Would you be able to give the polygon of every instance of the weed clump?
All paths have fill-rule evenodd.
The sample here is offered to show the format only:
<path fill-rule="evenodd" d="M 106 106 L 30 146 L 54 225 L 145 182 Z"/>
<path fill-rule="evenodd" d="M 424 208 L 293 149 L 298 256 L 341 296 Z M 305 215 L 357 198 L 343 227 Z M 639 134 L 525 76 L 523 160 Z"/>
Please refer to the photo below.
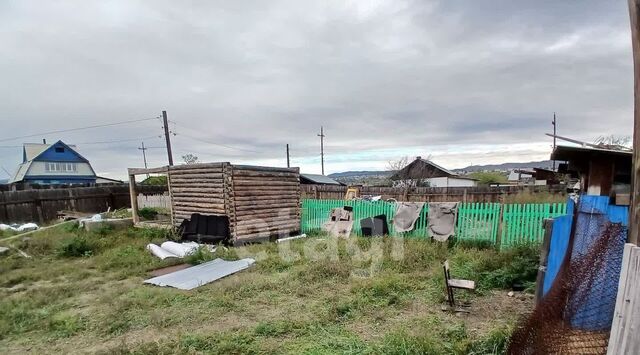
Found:
<path fill-rule="evenodd" d="M 156 209 L 149 207 L 144 207 L 138 211 L 139 216 L 146 220 L 154 220 L 158 214 L 158 212 Z"/>
<path fill-rule="evenodd" d="M 188 255 L 183 259 L 187 263 L 193 265 L 198 265 L 216 259 L 215 253 L 210 250 L 208 246 L 199 246 L 195 251 Z"/>
<path fill-rule="evenodd" d="M 84 236 L 77 235 L 73 237 L 65 240 L 58 246 L 57 251 L 58 256 L 63 257 L 88 257 L 94 255 L 96 248 L 96 244 L 89 240 Z"/>

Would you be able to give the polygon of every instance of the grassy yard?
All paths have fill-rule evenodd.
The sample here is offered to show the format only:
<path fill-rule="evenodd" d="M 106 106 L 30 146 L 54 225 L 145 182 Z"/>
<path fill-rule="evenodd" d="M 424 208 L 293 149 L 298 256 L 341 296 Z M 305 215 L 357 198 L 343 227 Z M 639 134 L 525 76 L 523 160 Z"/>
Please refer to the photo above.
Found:
<path fill-rule="evenodd" d="M 152 270 L 179 262 L 158 260 L 143 248 L 149 242 L 160 243 L 168 237 L 165 232 L 153 230 L 103 231 L 90 234 L 68 226 L 48 230 L 14 242 L 13 246 L 32 256 L 26 259 L 14 251 L 0 257 L 0 349 L 7 353 L 191 354 L 195 353 L 232 354 L 256 353 L 361 354 L 482 354 L 501 353 L 513 325 L 521 314 L 530 310 L 533 304 L 530 293 L 507 297 L 507 290 L 513 281 L 532 281 L 536 273 L 537 250 L 531 246 L 500 253 L 492 249 L 471 245 L 445 245 L 422 240 L 393 238 L 336 240 L 316 236 L 279 245 L 274 243 L 225 250 L 221 247 L 214 255 L 202 250 L 188 260 L 195 264 L 218 256 L 229 260 L 252 256 L 258 262 L 248 270 L 191 291 L 185 291 L 142 284 Z M 458 315 L 442 312 L 444 297 L 441 261 L 450 259 L 453 276 L 477 280 L 480 289 L 473 295 L 458 294 L 471 303 L 471 315 Z"/>

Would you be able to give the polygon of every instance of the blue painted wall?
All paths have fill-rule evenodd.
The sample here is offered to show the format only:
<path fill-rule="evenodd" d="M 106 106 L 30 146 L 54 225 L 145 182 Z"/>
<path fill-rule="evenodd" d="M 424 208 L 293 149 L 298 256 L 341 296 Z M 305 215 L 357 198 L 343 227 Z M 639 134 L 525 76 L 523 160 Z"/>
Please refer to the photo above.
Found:
<path fill-rule="evenodd" d="M 61 142 L 57 142 L 34 159 L 34 161 L 64 162 L 87 162 L 87 160 L 82 157 L 76 152 Z M 64 152 L 57 152 L 55 148 L 60 148 L 64 150 Z"/>

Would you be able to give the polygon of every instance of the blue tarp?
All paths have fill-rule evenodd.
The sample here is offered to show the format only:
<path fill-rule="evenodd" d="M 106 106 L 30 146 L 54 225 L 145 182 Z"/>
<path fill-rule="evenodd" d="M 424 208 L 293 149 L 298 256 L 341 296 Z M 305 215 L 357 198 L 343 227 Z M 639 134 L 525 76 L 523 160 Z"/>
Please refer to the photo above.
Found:
<path fill-rule="evenodd" d="M 618 285 L 618 277 L 621 267 L 621 258 L 627 235 L 625 228 L 620 235 L 616 236 L 603 256 L 604 262 L 590 285 L 591 289 L 579 289 L 570 302 L 575 304 L 575 314 L 571 320 L 571 324 L 576 328 L 590 330 L 606 330 L 610 327 L 614 310 Z M 577 225 L 575 231 L 571 260 L 576 260 L 587 253 L 602 234 L 606 222 L 621 223 L 624 227 L 628 226 L 628 207 L 611 205 L 609 196 L 593 196 L 585 195 L 580 197 L 578 208 Z M 558 217 L 554 219 L 546 272 L 543 287 L 543 296 L 549 291 L 562 265 L 568 248 L 572 222 L 572 215 Z M 573 211 L 573 205 L 569 205 L 567 211 Z M 585 274 L 594 270 L 584 270 Z"/>

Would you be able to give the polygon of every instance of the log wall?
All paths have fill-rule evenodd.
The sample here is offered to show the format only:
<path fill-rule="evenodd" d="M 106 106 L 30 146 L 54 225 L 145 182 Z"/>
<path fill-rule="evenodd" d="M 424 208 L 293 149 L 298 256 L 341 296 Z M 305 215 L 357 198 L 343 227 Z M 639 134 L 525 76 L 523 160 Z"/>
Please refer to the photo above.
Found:
<path fill-rule="evenodd" d="M 286 236 L 300 231 L 300 207 L 301 196 L 298 168 L 280 168 L 238 165 L 227 163 L 211 163 L 174 166 L 168 169 L 168 182 L 171 200 L 173 224 L 178 225 L 185 219 L 189 219 L 192 213 L 199 213 L 209 215 L 228 215 L 232 242 L 239 244 L 267 239 L 273 236 Z"/>
<path fill-rule="evenodd" d="M 300 231 L 300 191 L 299 172 L 298 168 L 274 168 L 233 165 L 229 188 L 230 217 L 232 229 L 231 233 L 235 243 L 240 244 L 250 241 L 267 239 L 274 235 L 287 236 Z"/>
<path fill-rule="evenodd" d="M 168 177 L 168 182 L 172 204 L 172 215 L 174 224 L 179 225 L 182 220 L 190 218 L 192 213 L 198 213 L 210 215 L 227 215 L 227 211 L 225 203 L 225 182 L 224 175 L 225 169 L 228 169 L 229 163 L 212 163 L 210 164 L 194 164 L 174 166 L 169 168 Z"/>

